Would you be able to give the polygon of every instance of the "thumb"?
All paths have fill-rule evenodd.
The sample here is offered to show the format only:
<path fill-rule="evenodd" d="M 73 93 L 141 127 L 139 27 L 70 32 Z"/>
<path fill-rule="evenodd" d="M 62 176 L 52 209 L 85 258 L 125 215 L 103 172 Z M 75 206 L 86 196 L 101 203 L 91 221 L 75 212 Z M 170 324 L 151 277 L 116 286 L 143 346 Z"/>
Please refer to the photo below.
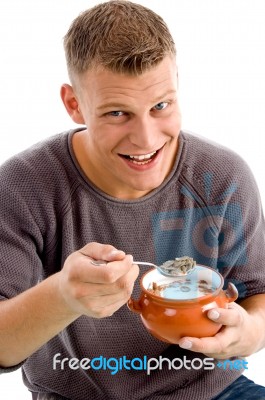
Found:
<path fill-rule="evenodd" d="M 87 244 L 82 248 L 78 251 L 83 255 L 89 257 L 95 260 L 100 260 L 108 262 L 113 261 L 119 261 L 125 258 L 125 252 L 121 250 L 116 249 L 114 246 L 107 244 L 103 244 L 95 242 L 92 242 Z"/>

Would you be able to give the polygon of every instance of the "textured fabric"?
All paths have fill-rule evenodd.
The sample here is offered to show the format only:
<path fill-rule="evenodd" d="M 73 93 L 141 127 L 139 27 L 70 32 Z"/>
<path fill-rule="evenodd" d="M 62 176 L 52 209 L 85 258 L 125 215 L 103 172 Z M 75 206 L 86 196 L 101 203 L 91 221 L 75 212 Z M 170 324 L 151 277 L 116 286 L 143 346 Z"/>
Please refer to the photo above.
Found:
<path fill-rule="evenodd" d="M 59 395 L 46 393 L 33 393 L 32 396 L 32 400 L 67 400 L 66 398 Z"/>
<path fill-rule="evenodd" d="M 254 179 L 245 162 L 231 151 L 186 132 L 180 134 L 178 155 L 172 172 L 161 186 L 145 197 L 129 201 L 115 199 L 103 193 L 93 186 L 82 173 L 74 156 L 71 143 L 74 130 L 50 138 L 7 161 L 0 169 L 0 210 L 1 222 L 0 245 L 0 294 L 2 299 L 8 299 L 29 288 L 61 269 L 68 255 L 91 241 L 111 244 L 133 255 L 135 259 L 159 263 L 171 258 L 189 255 L 199 263 L 219 270 L 227 282 L 231 281 L 236 284 L 241 298 L 265 292 L 264 256 L 265 252 L 264 223 L 259 195 Z M 153 338 L 144 328 L 138 315 L 131 312 L 125 305 L 112 316 L 104 319 L 95 319 L 84 316 L 80 317 L 26 360 L 23 366 L 23 381 L 32 392 L 50 393 L 69 400 L 108 400 L 139 399 L 160 400 L 169 399 L 208 400 L 219 394 L 243 372 L 239 370 L 224 370 L 217 367 L 211 370 L 181 368 L 177 370 L 165 368 L 153 371 L 148 376 L 145 370 L 129 370 L 124 368 L 113 375 L 109 369 L 72 369 L 65 365 L 63 370 L 53 368 L 53 357 L 58 353 L 63 357 L 79 359 L 105 357 L 149 358 L 162 356 L 170 359 L 187 357 L 205 359 L 204 355 L 182 350 L 176 345 L 169 345 Z M 137 298 L 140 292 L 139 279 L 135 285 L 133 296 Z M 149 268 L 141 267 L 141 274 Z"/>

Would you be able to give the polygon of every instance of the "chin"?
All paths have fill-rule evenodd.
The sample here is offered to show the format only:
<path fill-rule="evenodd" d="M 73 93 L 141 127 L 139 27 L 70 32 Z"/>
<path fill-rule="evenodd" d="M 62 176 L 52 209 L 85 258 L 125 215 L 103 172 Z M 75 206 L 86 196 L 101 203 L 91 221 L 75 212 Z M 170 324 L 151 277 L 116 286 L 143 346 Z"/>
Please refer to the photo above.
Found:
<path fill-rule="evenodd" d="M 134 189 L 136 191 L 144 193 L 141 195 L 143 196 L 151 192 L 156 189 L 162 184 L 164 180 L 160 180 L 162 181 L 154 182 L 154 183 L 150 185 L 150 182 L 148 186 L 146 184 L 140 185 L 135 186 Z"/>

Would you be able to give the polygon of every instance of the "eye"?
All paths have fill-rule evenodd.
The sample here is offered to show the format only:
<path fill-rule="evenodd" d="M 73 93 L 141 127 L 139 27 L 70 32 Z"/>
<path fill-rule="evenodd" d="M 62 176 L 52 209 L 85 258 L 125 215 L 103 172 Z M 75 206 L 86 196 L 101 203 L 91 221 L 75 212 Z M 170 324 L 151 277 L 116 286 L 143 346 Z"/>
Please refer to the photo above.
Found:
<path fill-rule="evenodd" d="M 168 105 L 168 103 L 166 102 L 161 102 L 157 104 L 152 108 L 159 111 L 165 109 Z"/>
<path fill-rule="evenodd" d="M 110 116 L 117 117 L 123 116 L 125 114 L 121 111 L 112 111 L 108 113 Z"/>

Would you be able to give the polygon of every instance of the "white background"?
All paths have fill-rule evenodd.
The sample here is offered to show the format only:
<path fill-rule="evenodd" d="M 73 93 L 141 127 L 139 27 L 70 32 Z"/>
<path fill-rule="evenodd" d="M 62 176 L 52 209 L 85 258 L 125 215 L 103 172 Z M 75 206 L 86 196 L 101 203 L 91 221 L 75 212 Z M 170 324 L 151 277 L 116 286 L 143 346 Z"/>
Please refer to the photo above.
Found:
<path fill-rule="evenodd" d="M 164 18 L 168 24 L 175 39 L 178 50 L 178 57 L 180 88 L 180 100 L 183 117 L 183 127 L 229 147 L 239 153 L 249 164 L 256 178 L 264 205 L 265 197 L 264 161 L 265 99 L 265 29 L 264 0 L 142 0 L 138 0 L 139 3 L 150 7 Z M 0 2 L 0 46 L 1 52 L 0 75 L 0 98 L 1 130 L 0 163 L 19 151 L 44 138 L 74 126 L 65 111 L 59 96 L 60 84 L 68 81 L 63 52 L 62 39 L 71 21 L 83 10 L 98 2 L 87 0 L 63 1 L 45 0 L 10 0 Z M 0 376 L 0 398 L 12 400 L 31 398 L 20 382 L 19 372 Z M 265 385 L 265 377 L 261 370 L 261 364 L 265 355 L 264 350 L 249 358 L 249 368 L 245 374 L 259 383 Z M 11 391 L 7 396 L 7 389 Z"/>

